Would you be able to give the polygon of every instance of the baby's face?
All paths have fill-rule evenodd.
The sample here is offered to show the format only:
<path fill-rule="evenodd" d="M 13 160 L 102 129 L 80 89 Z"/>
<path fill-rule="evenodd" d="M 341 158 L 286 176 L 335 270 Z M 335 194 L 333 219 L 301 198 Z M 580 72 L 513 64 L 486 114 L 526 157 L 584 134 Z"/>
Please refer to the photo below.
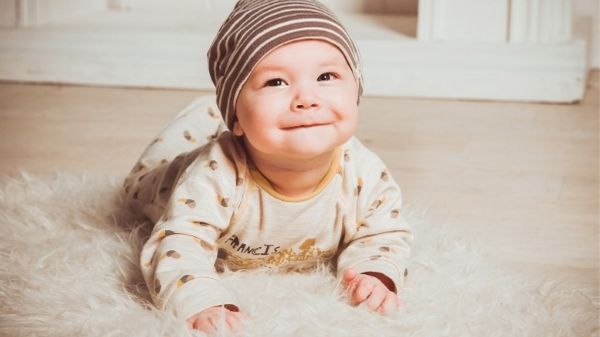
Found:
<path fill-rule="evenodd" d="M 241 90 L 236 104 L 237 120 L 232 131 L 238 136 L 245 135 L 247 147 L 250 152 L 257 152 L 263 155 L 275 155 L 299 158 L 315 156 L 331 151 L 348 140 L 355 131 L 358 117 L 357 97 L 358 89 L 354 76 L 343 55 L 336 47 L 326 42 L 317 40 L 304 40 L 284 45 L 269 53 L 255 68 Z"/>

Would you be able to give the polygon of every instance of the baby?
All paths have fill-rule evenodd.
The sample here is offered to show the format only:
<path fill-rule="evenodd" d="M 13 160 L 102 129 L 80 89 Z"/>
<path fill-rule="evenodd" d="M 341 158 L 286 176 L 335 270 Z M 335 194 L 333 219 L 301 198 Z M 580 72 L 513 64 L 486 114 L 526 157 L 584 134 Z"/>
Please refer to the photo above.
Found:
<path fill-rule="evenodd" d="M 397 294 L 404 281 L 412 234 L 402 215 L 400 189 L 380 159 L 352 136 L 357 126 L 359 100 L 362 90 L 358 53 L 352 40 L 332 12 L 318 2 L 310 0 L 240 0 L 220 29 L 208 53 L 210 75 L 216 87 L 216 106 L 203 98 L 185 110 L 152 142 L 124 183 L 128 202 L 156 224 L 141 253 L 142 271 L 153 300 L 159 308 L 170 305 L 186 320 L 189 328 L 212 333 L 223 318 L 231 330 L 239 330 L 244 315 L 235 297 L 219 280 L 219 271 L 224 268 L 235 270 L 263 267 L 286 271 L 304 271 L 326 263 L 334 267 L 353 305 L 363 304 L 369 309 L 386 315 L 398 309 L 400 303 Z"/>

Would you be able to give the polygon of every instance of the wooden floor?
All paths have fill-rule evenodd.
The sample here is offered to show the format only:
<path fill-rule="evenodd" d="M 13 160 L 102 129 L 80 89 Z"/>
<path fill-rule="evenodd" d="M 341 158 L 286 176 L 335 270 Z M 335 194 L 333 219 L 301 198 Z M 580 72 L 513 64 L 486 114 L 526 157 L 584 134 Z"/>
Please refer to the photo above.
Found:
<path fill-rule="evenodd" d="M 403 188 L 406 203 L 427 210 L 428 219 L 437 223 L 447 223 L 459 229 L 465 237 L 479 242 L 492 262 L 515 268 L 564 277 L 593 286 L 598 287 L 598 187 L 598 121 L 598 72 L 591 76 L 585 98 L 580 104 L 563 105 L 403 99 L 364 99 L 361 104 L 361 118 L 358 136 L 384 159 Z M 201 93 L 192 91 L 151 90 L 0 83 L 0 173 L 11 175 L 23 170 L 34 173 L 83 172 L 122 175 L 127 173 L 147 143 L 176 112 Z"/>

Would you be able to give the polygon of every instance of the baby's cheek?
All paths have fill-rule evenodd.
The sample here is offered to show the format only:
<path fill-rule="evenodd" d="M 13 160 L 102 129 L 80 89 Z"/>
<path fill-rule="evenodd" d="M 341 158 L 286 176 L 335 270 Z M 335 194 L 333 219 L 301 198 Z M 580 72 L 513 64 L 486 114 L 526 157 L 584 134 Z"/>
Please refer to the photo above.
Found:
<path fill-rule="evenodd" d="M 337 128 L 339 133 L 340 132 L 342 137 L 346 140 L 350 138 L 356 131 L 357 127 L 357 119 L 355 118 L 348 118 L 340 120 L 337 124 Z"/>
<path fill-rule="evenodd" d="M 354 104 L 348 104 L 348 102 L 345 102 L 345 104 L 341 105 L 337 113 L 339 117 L 343 120 L 355 125 L 357 123 L 358 119 L 358 109 L 356 105 Z"/>

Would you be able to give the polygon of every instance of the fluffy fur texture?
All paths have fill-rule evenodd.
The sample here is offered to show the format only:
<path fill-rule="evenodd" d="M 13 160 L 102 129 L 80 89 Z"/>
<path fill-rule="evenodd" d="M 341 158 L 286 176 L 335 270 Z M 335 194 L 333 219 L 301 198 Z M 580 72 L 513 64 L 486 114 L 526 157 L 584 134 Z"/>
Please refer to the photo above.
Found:
<path fill-rule="evenodd" d="M 0 335 L 8 336 L 188 336 L 185 327 L 170 311 L 161 312 L 151 308 L 138 266 L 138 251 L 150 228 L 134 218 L 120 205 L 119 178 L 75 176 L 35 177 L 24 174 L 17 178 L 3 178 L 0 187 Z M 263 271 L 224 273 L 223 282 L 237 293 L 243 309 L 251 316 L 243 336 L 502 336 L 598 336 L 598 310 L 597 289 L 578 288 L 569 283 L 498 269 L 485 262 L 477 248 L 457 236 L 449 226 L 435 225 L 424 221 L 422 216 L 415 213 L 409 217 L 417 235 L 407 287 L 401 294 L 407 306 L 392 317 L 384 317 L 347 305 L 332 275 L 325 270 L 309 274 L 269 274 Z"/>

